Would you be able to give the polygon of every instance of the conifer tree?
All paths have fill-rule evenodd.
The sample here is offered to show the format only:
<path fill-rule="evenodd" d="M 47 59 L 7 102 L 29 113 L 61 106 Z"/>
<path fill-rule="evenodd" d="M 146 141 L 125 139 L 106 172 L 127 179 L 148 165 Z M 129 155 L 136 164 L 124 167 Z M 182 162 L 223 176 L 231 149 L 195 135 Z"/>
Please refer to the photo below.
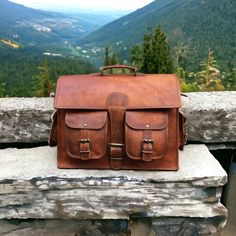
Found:
<path fill-rule="evenodd" d="M 232 91 L 236 90 L 236 68 L 231 69 L 229 72 L 226 73 L 223 73 L 222 78 L 223 83 L 226 89 L 229 90 L 234 90 Z"/>
<path fill-rule="evenodd" d="M 40 97 L 49 97 L 51 92 L 52 92 L 52 83 L 49 77 L 49 65 L 47 60 L 45 58 L 42 65 L 38 67 L 39 73 L 39 74 L 35 76 L 36 81 L 35 92 L 35 96 Z"/>
<path fill-rule="evenodd" d="M 161 30 L 160 26 L 158 26 L 155 31 L 154 34 L 148 34 L 144 35 L 143 46 L 143 62 L 142 71 L 145 73 L 173 73 L 173 63 L 170 54 L 169 46 L 167 42 L 165 34 Z"/>
<path fill-rule="evenodd" d="M 224 86 L 222 83 L 221 79 L 221 75 L 220 71 L 217 67 L 216 59 L 215 59 L 213 51 L 209 49 L 208 53 L 207 60 L 202 62 L 200 65 L 201 65 L 202 70 L 196 74 L 197 80 L 197 82 L 199 86 L 202 91 L 220 91 L 224 90 Z"/>
<path fill-rule="evenodd" d="M 0 80 L 0 97 L 4 97 L 5 91 L 5 83 Z"/>
<path fill-rule="evenodd" d="M 130 55 L 131 65 L 132 65 L 138 68 L 139 69 L 141 69 L 143 62 L 143 57 L 142 50 L 139 45 L 134 45 L 133 47 L 132 45 L 131 52 L 131 57 Z"/>
<path fill-rule="evenodd" d="M 111 59 L 109 55 L 109 49 L 107 46 L 105 49 L 104 65 L 105 66 L 107 66 L 111 64 Z"/>
<path fill-rule="evenodd" d="M 153 58 L 152 41 L 152 35 L 150 34 L 146 34 L 144 35 L 143 44 L 143 64 L 141 70 L 145 73 L 152 73 L 154 69 L 153 63 Z"/>
<path fill-rule="evenodd" d="M 111 59 L 111 65 L 115 65 L 120 64 L 120 59 L 117 53 L 113 53 Z"/>

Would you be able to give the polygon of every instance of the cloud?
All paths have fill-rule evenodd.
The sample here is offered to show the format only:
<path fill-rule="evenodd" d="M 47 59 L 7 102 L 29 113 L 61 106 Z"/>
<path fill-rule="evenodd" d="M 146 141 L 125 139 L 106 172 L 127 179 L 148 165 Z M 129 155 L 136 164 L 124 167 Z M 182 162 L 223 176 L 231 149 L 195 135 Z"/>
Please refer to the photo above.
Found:
<path fill-rule="evenodd" d="M 100 10 L 100 9 L 105 10 L 113 9 L 118 10 L 134 10 L 138 8 L 140 8 L 148 4 L 154 0 L 118 0 L 120 1 L 114 0 L 104 0 L 100 1 L 96 0 L 11 0 L 11 1 L 26 5 L 26 6 L 35 7 L 44 7 L 42 8 L 57 6 L 71 7 L 87 9 Z"/>

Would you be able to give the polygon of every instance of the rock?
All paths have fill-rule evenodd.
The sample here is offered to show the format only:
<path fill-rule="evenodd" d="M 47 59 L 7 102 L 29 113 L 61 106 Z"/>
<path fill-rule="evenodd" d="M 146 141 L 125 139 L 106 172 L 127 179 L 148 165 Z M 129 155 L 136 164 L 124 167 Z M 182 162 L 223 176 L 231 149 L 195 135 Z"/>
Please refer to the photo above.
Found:
<path fill-rule="evenodd" d="M 0 143 L 32 143 L 47 142 L 51 126 L 51 121 L 50 117 L 53 112 L 53 98 L 0 98 Z"/>
<path fill-rule="evenodd" d="M 227 176 L 225 172 L 220 165 L 209 152 L 204 145 L 187 145 L 184 152 L 180 152 L 180 170 L 176 172 L 160 171 L 123 171 L 101 170 L 57 169 L 56 164 L 56 148 L 43 147 L 28 149 L 10 149 L 0 150 L 0 219 L 25 219 L 29 218 L 36 219 L 129 219 L 133 217 L 199 217 L 204 218 L 219 217 L 226 218 L 227 212 L 225 208 L 220 204 L 221 188 L 226 182 Z"/>
<path fill-rule="evenodd" d="M 85 236 L 131 236 L 129 235 L 138 236 L 167 236 L 185 235 L 187 236 L 212 234 L 221 230 L 222 228 L 222 219 L 218 217 L 204 219 L 200 218 L 163 218 L 131 219 L 130 221 L 124 220 L 31 220 L 0 220 L 0 234 L 8 236 L 22 235 L 33 236 L 43 235 L 72 236 L 78 235 Z"/>
<path fill-rule="evenodd" d="M 188 134 L 188 141 L 191 141 L 205 143 L 225 143 L 236 142 L 236 91 L 227 92 L 217 92 L 187 93 L 187 97 L 182 97 L 183 103 L 182 111 L 186 118 L 186 123 L 185 127 Z M 236 148 L 234 144 L 234 149 Z"/>
<path fill-rule="evenodd" d="M 21 235 L 32 236 L 44 235 L 51 236 L 97 236 L 129 236 L 130 232 L 128 228 L 128 221 L 122 220 L 108 220 L 104 221 L 98 220 L 94 221 L 90 220 L 0 220 L 0 234 L 8 236 L 17 236 Z"/>
<path fill-rule="evenodd" d="M 0 235 L 13 236 L 23 235 L 32 236 L 44 235 L 55 236 L 53 235 L 62 236 L 73 236 L 77 235 L 86 236 L 155 236 L 170 236 L 183 235 L 187 236 L 212 234 L 222 230 L 222 221 L 221 217 L 205 218 L 185 218 L 170 217 L 166 218 L 151 218 L 141 219 L 133 218 L 129 221 L 125 220 L 31 220 L 0 220 Z"/>
<path fill-rule="evenodd" d="M 205 143 L 229 143 L 236 142 L 236 91 L 226 92 L 215 92 L 193 93 L 187 93 L 187 97 L 182 97 L 183 105 L 182 110 L 187 120 L 185 127 L 188 133 L 188 141 L 191 141 Z M 50 117 L 54 110 L 53 107 L 53 98 L 0 98 L 0 143 L 30 143 L 47 142 L 51 125 Z"/>

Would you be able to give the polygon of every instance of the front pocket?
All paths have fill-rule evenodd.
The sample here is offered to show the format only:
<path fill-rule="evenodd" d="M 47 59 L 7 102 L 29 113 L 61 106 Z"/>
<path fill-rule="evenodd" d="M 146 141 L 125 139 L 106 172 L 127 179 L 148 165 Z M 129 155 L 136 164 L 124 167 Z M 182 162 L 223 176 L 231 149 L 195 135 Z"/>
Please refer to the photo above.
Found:
<path fill-rule="evenodd" d="M 65 117 L 66 131 L 66 150 L 68 155 L 73 158 L 84 160 L 94 159 L 98 159 L 102 157 L 106 154 L 107 142 L 107 111 L 97 111 L 89 112 L 85 111 L 79 112 L 74 112 L 68 112 Z"/>
<path fill-rule="evenodd" d="M 125 147 L 127 156 L 132 159 L 137 160 L 149 161 L 162 158 L 166 155 L 168 148 L 168 113 L 163 111 L 127 111 L 126 114 L 125 137 Z"/>

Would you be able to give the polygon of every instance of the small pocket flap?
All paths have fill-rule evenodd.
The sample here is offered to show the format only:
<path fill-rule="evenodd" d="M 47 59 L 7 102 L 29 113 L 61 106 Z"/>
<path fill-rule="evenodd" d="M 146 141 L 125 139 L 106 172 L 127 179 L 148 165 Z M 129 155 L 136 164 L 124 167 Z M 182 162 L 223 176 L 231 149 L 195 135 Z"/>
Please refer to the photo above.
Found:
<path fill-rule="evenodd" d="M 76 111 L 78 112 L 69 112 L 66 114 L 65 121 L 66 125 L 71 128 L 78 129 L 101 129 L 105 124 L 107 120 L 107 112 L 105 111 L 100 111 L 84 112 L 80 112 Z"/>
<path fill-rule="evenodd" d="M 164 111 L 130 111 L 126 112 L 126 123 L 130 128 L 140 130 L 160 130 L 166 128 L 168 124 L 168 113 Z"/>

